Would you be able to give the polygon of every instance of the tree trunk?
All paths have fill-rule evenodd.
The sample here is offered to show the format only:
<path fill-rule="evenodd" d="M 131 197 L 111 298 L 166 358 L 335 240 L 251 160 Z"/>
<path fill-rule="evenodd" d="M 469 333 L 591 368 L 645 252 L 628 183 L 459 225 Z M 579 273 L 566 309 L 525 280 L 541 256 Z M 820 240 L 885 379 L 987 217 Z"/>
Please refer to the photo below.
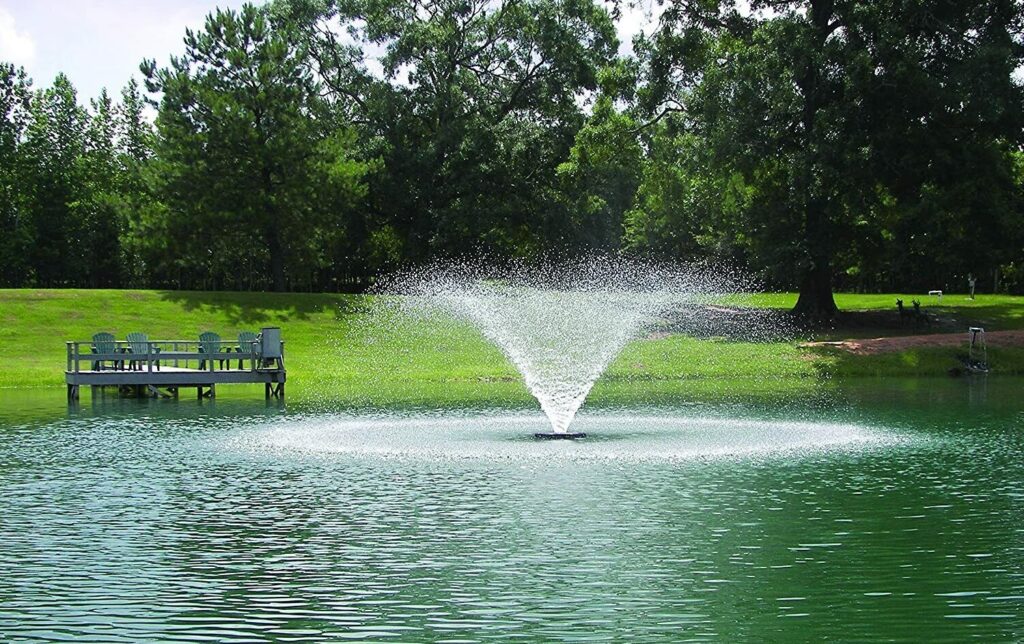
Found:
<path fill-rule="evenodd" d="M 792 312 L 805 321 L 815 325 L 825 324 L 833 320 L 838 314 L 832 291 L 832 250 L 825 201 L 820 198 L 809 198 L 805 209 L 804 244 L 809 262 L 801 278 L 799 298 Z"/>
<path fill-rule="evenodd" d="M 281 238 L 280 222 L 274 203 L 274 196 L 275 190 L 273 182 L 272 172 L 268 166 L 264 165 L 261 172 L 264 191 L 264 215 L 266 219 L 265 238 L 269 255 L 273 291 L 282 292 L 286 290 L 284 251 Z"/>
<path fill-rule="evenodd" d="M 822 325 L 834 320 L 838 313 L 832 291 L 832 231 L 829 224 L 828 201 L 817 181 L 819 137 L 816 121 L 818 111 L 825 99 L 822 95 L 822 79 L 816 58 L 823 48 L 829 32 L 834 8 L 833 0 L 812 0 L 809 17 L 813 31 L 811 48 L 806 52 L 803 72 L 797 80 L 804 97 L 802 121 L 806 151 L 798 188 L 802 192 L 805 212 L 803 241 L 808 263 L 801 280 L 799 298 L 792 312 L 802 319 L 814 325 Z"/>
<path fill-rule="evenodd" d="M 839 312 L 834 300 L 832 289 L 831 263 L 826 259 L 820 259 L 807 269 L 801 281 L 798 300 L 792 312 L 801 319 L 816 325 L 822 325 L 834 320 Z"/>
<path fill-rule="evenodd" d="M 273 291 L 282 292 L 286 290 L 285 272 L 283 250 L 277 225 L 274 222 L 271 226 L 267 241 L 270 258 L 271 274 L 273 285 Z"/>

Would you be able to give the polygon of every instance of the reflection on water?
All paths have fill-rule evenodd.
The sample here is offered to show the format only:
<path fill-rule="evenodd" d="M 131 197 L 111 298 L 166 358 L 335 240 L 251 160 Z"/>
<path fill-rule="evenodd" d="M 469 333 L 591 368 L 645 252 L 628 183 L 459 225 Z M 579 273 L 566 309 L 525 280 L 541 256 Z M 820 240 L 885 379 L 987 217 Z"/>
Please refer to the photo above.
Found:
<path fill-rule="evenodd" d="M 622 410 L 582 418 L 597 441 L 554 444 L 523 440 L 544 417 L 471 416 L 457 422 L 434 417 L 359 419 L 241 401 L 150 403 L 124 400 L 72 411 L 41 399 L 5 400 L 0 439 L 0 639 L 33 641 L 77 638 L 104 641 L 175 640 L 440 640 L 565 639 L 621 641 L 879 639 L 962 641 L 972 637 L 1013 641 L 1024 637 L 1024 403 L 1020 381 L 991 381 L 983 398 L 962 381 L 864 383 L 841 394 L 851 403 L 830 412 L 806 408 L 795 423 L 792 409 L 645 409 L 635 424 Z"/>

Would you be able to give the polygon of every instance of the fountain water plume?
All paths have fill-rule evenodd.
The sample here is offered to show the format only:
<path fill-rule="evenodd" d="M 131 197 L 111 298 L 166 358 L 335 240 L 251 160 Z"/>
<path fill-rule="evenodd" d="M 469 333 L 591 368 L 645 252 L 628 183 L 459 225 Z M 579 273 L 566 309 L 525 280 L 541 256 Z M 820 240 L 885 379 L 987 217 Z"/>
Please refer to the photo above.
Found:
<path fill-rule="evenodd" d="M 473 324 L 505 354 L 522 375 L 528 390 L 535 396 L 557 435 L 565 433 L 598 378 L 626 344 L 673 312 L 691 311 L 716 302 L 748 284 L 732 273 L 703 266 L 674 266 L 618 257 L 594 256 L 570 261 L 502 264 L 501 269 L 486 261 L 467 261 L 439 264 L 401 273 L 381 282 L 377 290 L 382 294 L 405 296 L 397 299 L 402 311 L 416 315 L 433 315 L 442 312 Z M 689 322 L 700 316 L 688 315 Z"/>

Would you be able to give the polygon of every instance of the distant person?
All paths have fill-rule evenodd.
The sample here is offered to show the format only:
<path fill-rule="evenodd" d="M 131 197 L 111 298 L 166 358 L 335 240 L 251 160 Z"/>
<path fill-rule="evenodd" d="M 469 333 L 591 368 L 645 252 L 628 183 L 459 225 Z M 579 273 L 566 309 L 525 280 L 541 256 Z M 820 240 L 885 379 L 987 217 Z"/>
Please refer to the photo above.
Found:
<path fill-rule="evenodd" d="M 970 272 L 967 279 L 969 287 L 969 296 L 971 300 L 975 300 L 975 293 L 976 279 Z"/>

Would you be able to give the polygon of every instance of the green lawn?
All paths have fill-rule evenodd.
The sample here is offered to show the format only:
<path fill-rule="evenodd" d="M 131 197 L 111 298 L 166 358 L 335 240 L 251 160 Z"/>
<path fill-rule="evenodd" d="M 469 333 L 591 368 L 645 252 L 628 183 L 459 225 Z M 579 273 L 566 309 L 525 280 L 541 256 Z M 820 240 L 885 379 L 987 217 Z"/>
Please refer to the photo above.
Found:
<path fill-rule="evenodd" d="M 464 404 L 530 404 L 531 399 L 513 366 L 471 327 L 425 322 L 410 326 L 383 324 L 369 318 L 370 298 L 349 295 L 90 290 L 0 290 L 0 387 L 59 386 L 63 381 L 66 339 L 88 340 L 95 331 L 110 331 L 120 338 L 132 331 L 146 331 L 152 339 L 193 339 L 207 329 L 232 339 L 239 330 L 256 330 L 265 324 L 283 327 L 289 374 L 289 396 L 371 406 Z M 796 341 L 762 343 L 702 340 L 672 335 L 663 338 L 637 340 L 627 347 L 594 388 L 592 402 L 612 402 L 659 398 L 787 395 L 813 390 L 828 376 L 893 375 L 940 375 L 956 364 L 954 352 L 933 350 L 857 358 L 834 351 L 801 349 Z M 944 296 L 942 305 L 963 314 L 991 316 L 991 328 L 1024 328 L 1024 297 L 980 296 L 973 302 L 962 296 Z M 837 295 L 841 308 L 889 308 L 897 295 Z M 1003 350 L 992 352 L 997 371 L 1018 373 L 1024 361 L 1021 350 Z M 796 299 L 794 293 L 745 296 L 746 301 L 760 306 L 787 307 Z M 261 389 L 237 388 L 260 396 Z"/>

